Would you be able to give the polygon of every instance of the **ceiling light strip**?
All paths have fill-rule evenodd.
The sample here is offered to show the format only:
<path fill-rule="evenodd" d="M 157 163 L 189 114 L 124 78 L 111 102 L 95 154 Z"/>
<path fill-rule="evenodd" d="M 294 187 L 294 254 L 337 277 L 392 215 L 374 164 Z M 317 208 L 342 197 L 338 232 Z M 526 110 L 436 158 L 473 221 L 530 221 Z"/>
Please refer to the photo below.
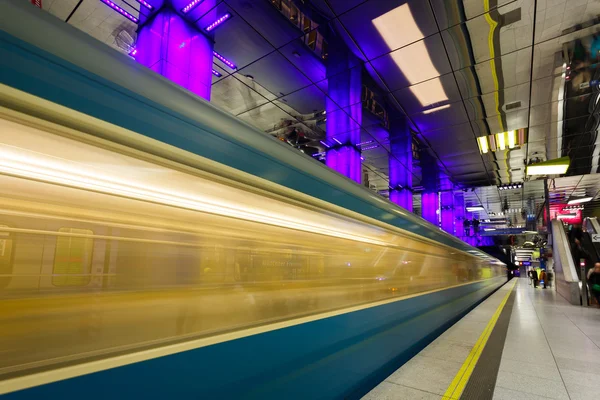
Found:
<path fill-rule="evenodd" d="M 131 21 L 135 23 L 139 23 L 139 19 L 135 17 L 124 9 L 113 2 L 109 0 L 100 0 L 100 1 Z"/>
<path fill-rule="evenodd" d="M 222 77 L 222 74 L 214 69 L 212 69 L 212 74 L 216 76 L 217 77 Z"/>
<path fill-rule="evenodd" d="M 144 0 L 136 0 L 136 1 L 150 10 L 153 10 L 154 8 L 153 6 L 146 1 Z"/>
<path fill-rule="evenodd" d="M 231 69 L 234 70 L 238 69 L 237 68 L 235 64 L 217 52 L 215 51 L 213 51 L 213 55 Z"/>
<path fill-rule="evenodd" d="M 194 9 L 204 1 L 205 0 L 194 0 L 191 2 L 183 8 L 181 9 L 181 13 L 186 14 Z"/>
<path fill-rule="evenodd" d="M 226 13 L 218 19 L 209 25 L 205 28 L 205 31 L 210 32 L 231 18 L 231 14 L 230 13 Z"/>

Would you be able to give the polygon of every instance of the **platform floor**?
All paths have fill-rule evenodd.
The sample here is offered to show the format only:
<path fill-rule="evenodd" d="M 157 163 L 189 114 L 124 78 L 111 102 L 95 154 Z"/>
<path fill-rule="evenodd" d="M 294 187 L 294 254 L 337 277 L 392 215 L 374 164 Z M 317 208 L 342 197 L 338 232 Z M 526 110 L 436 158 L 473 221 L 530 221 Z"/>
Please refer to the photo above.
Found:
<path fill-rule="evenodd" d="M 600 388 L 600 309 L 573 306 L 551 289 L 534 288 L 528 284 L 527 278 L 515 278 L 483 302 L 365 396 L 368 400 L 427 399 L 574 399 L 586 399 L 599 398 Z"/>

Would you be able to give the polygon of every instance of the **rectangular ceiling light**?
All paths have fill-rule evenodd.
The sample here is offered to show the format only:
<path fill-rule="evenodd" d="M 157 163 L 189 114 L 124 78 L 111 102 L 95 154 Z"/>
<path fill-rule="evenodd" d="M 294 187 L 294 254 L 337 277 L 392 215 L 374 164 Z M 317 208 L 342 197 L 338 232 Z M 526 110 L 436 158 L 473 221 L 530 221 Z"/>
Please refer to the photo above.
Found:
<path fill-rule="evenodd" d="M 511 149 L 515 147 L 516 141 L 516 131 L 514 130 L 507 132 L 508 136 L 508 145 L 509 149 Z"/>
<path fill-rule="evenodd" d="M 193 0 L 183 8 L 181 9 L 181 13 L 186 14 L 194 9 L 205 0 Z"/>
<path fill-rule="evenodd" d="M 593 201 L 593 197 L 588 197 L 576 198 L 569 200 L 567 204 L 571 205 L 575 204 L 579 204 L 591 201 L 592 199 Z"/>
<path fill-rule="evenodd" d="M 481 211 L 485 211 L 485 210 L 483 206 L 469 206 L 471 207 L 466 207 L 467 212 L 474 212 Z"/>
<path fill-rule="evenodd" d="M 506 146 L 506 139 L 504 131 L 503 133 L 500 133 L 496 134 L 496 138 L 498 149 L 502 151 L 505 150 Z"/>
<path fill-rule="evenodd" d="M 124 9 L 113 2 L 109 0 L 101 0 L 103 3 L 116 11 L 120 14 L 136 24 L 139 22 L 139 19 L 135 17 Z"/>
<path fill-rule="evenodd" d="M 222 24 L 229 19 L 230 19 L 231 15 L 230 13 L 226 13 L 218 19 L 209 25 L 205 28 L 205 31 L 209 32 L 213 30 Z"/>
<path fill-rule="evenodd" d="M 372 20 L 374 26 L 390 50 L 392 59 L 411 85 L 410 89 L 423 106 L 449 100 L 440 79 L 431 79 L 441 76 L 432 60 L 428 50 L 423 40 L 424 36 L 411 12 L 409 4 L 404 4 Z M 416 87 L 411 86 L 424 81 L 428 81 Z M 401 50 L 393 51 L 401 48 Z"/>
<path fill-rule="evenodd" d="M 570 160 L 568 156 L 535 164 L 530 165 L 526 167 L 526 175 L 553 175 L 562 174 L 566 173 L 568 169 L 570 164 Z"/>
<path fill-rule="evenodd" d="M 482 154 L 486 154 L 488 151 L 489 150 L 488 145 L 487 136 L 482 136 L 477 138 L 480 150 L 480 151 Z"/>
<path fill-rule="evenodd" d="M 448 100 L 448 98 L 441 82 L 440 78 L 435 78 L 429 80 L 410 87 L 410 89 L 413 94 L 417 99 L 422 106 L 428 106 Z"/>
<path fill-rule="evenodd" d="M 424 35 L 415 20 L 408 4 L 404 4 L 372 20 L 373 24 L 382 38 L 386 43 L 391 51 L 422 39 Z"/>

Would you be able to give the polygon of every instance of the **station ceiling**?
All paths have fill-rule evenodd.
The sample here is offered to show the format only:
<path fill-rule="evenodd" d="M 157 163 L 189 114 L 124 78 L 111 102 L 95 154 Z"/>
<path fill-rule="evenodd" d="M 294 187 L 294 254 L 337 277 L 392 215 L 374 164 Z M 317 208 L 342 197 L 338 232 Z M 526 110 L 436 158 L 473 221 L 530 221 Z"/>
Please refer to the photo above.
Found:
<path fill-rule="evenodd" d="M 460 188 L 478 188 L 467 192 L 468 202 L 486 205 L 486 213 L 500 213 L 508 200 L 510 209 L 522 209 L 528 201 L 537 209 L 544 201 L 543 182 L 531 180 L 525 176 L 525 166 L 530 163 L 570 155 L 572 165 L 566 177 L 550 177 L 551 202 L 567 200 L 573 190 L 598 198 L 598 176 L 582 177 L 599 171 L 599 148 L 597 106 L 599 93 L 595 63 L 597 59 L 596 36 L 599 31 L 600 2 L 596 0 L 366 0 L 314 0 L 301 2 L 315 24 L 315 32 L 327 25 L 364 64 L 366 72 L 376 88 L 378 101 L 386 104 L 395 117 L 406 118 L 415 132 L 419 145 L 434 157 L 444 175 Z M 327 71 L 320 53 L 307 45 L 314 32 L 303 32 L 287 19 L 279 0 L 217 0 L 217 14 L 230 13 L 233 17 L 215 33 L 215 50 L 236 64 L 238 69 L 232 70 L 216 59 L 214 67 L 223 76 L 213 78 L 211 102 L 272 135 L 284 136 L 294 129 L 304 133 L 311 146 L 319 153 L 318 138 L 324 134 L 325 123 L 315 115 L 324 110 L 327 97 Z M 135 44 L 137 26 L 97 0 L 43 0 L 43 8 L 68 23 L 125 53 Z M 371 188 L 384 194 L 388 187 L 389 138 L 379 119 L 364 111 L 362 123 L 362 141 L 372 143 L 363 153 L 367 180 Z M 521 145 L 482 154 L 477 138 L 520 129 L 525 140 Z M 134 15 L 149 13 L 134 0 L 114 0 Z M 522 189 L 508 192 L 498 190 L 497 185 L 526 181 Z M 191 13 L 189 21 L 203 27 L 211 22 L 206 15 Z M 421 184 L 419 163 L 411 168 L 416 188 Z"/>

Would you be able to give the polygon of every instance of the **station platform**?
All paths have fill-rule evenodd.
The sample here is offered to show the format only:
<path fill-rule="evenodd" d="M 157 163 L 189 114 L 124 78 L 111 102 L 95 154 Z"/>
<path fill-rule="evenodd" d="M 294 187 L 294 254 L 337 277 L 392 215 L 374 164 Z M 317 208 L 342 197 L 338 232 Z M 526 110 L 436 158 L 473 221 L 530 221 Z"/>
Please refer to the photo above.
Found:
<path fill-rule="evenodd" d="M 516 278 L 507 283 L 366 395 L 363 399 L 375 400 L 416 399 L 585 399 L 597 398 L 600 379 L 600 310 L 596 308 L 573 306 L 551 289 L 533 288 L 526 278 Z"/>

